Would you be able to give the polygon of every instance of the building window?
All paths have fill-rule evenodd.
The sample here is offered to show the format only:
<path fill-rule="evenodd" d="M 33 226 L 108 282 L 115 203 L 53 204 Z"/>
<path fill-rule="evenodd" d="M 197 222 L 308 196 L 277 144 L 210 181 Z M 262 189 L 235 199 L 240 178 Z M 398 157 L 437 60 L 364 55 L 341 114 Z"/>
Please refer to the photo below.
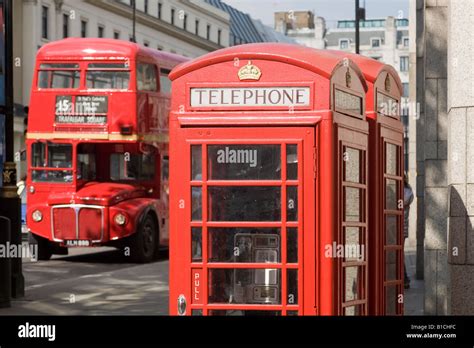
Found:
<path fill-rule="evenodd" d="M 69 15 L 67 14 L 63 14 L 63 38 L 67 38 L 69 35 Z"/>
<path fill-rule="evenodd" d="M 157 15 L 158 19 L 161 19 L 162 13 L 162 4 L 160 1 L 158 4 L 158 10 Z"/>
<path fill-rule="evenodd" d="M 44 39 L 48 39 L 49 35 L 48 31 L 48 27 L 49 19 L 48 21 L 49 12 L 49 8 L 46 6 L 42 6 L 42 23 L 41 21 L 42 29 L 42 38 Z"/>
<path fill-rule="evenodd" d="M 118 31 L 114 31 L 113 37 L 115 38 L 113 39 L 120 39 L 120 32 Z"/>
<path fill-rule="evenodd" d="M 409 67 L 409 61 L 407 56 L 403 57 L 400 57 L 400 70 L 401 72 L 405 72 L 408 71 Z"/>
<path fill-rule="evenodd" d="M 371 47 L 376 48 L 380 47 L 381 45 L 381 39 L 379 38 L 372 38 L 371 41 Z"/>
<path fill-rule="evenodd" d="M 98 36 L 99 38 L 103 38 L 104 36 L 104 26 L 99 25 L 98 28 Z"/>
<path fill-rule="evenodd" d="M 340 39 L 339 44 L 340 49 L 348 49 L 349 47 L 349 40 L 347 39 Z"/>
<path fill-rule="evenodd" d="M 148 13 L 148 0 L 144 0 L 144 11 L 147 15 Z"/>
<path fill-rule="evenodd" d="M 199 35 L 199 24 L 200 24 L 199 20 L 196 19 L 195 22 L 195 35 Z"/>
<path fill-rule="evenodd" d="M 87 37 L 87 24 L 88 24 L 86 20 L 81 20 L 81 37 L 83 38 Z"/>
<path fill-rule="evenodd" d="M 409 39 L 410 38 L 406 37 L 404 38 L 403 39 L 403 46 L 405 47 L 409 47 Z"/>
<path fill-rule="evenodd" d="M 409 97 L 409 83 L 402 83 L 403 89 L 403 95 L 401 96 L 405 97 Z"/>
<path fill-rule="evenodd" d="M 170 21 L 173 26 L 175 23 L 175 9 L 171 9 L 171 19 Z"/>
<path fill-rule="evenodd" d="M 206 31 L 206 39 L 209 40 L 210 40 L 211 26 L 210 24 L 207 24 Z"/>
<path fill-rule="evenodd" d="M 399 27 L 405 27 L 409 25 L 409 20 L 407 19 L 397 19 L 396 22 L 396 26 Z"/>
<path fill-rule="evenodd" d="M 217 41 L 218 45 L 221 45 L 221 41 L 222 31 L 221 29 L 218 29 L 217 36 Z"/>
<path fill-rule="evenodd" d="M 183 29 L 186 30 L 187 30 L 187 22 L 188 16 L 186 13 L 183 18 Z"/>

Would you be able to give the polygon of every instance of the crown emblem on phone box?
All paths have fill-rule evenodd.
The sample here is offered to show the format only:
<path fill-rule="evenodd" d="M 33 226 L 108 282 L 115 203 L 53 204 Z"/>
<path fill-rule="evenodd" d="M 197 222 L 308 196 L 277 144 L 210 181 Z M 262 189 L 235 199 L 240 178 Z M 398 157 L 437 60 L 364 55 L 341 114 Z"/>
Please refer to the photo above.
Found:
<path fill-rule="evenodd" d="M 239 69 L 238 74 L 239 79 L 242 80 L 259 80 L 262 74 L 260 70 L 257 66 L 251 64 L 251 61 L 249 61 L 248 64 Z"/>

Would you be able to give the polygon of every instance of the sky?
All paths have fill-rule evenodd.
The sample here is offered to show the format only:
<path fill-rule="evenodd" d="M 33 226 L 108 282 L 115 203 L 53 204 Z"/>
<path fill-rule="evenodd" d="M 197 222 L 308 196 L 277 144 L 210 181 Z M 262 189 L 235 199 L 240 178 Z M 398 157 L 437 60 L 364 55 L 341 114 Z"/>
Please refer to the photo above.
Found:
<path fill-rule="evenodd" d="M 256 0 L 222 0 L 226 3 L 240 10 L 249 14 L 255 19 L 260 19 L 263 23 L 273 27 L 274 23 L 273 13 L 280 11 L 312 10 L 316 16 L 325 17 L 327 26 L 334 27 L 337 19 L 353 19 L 355 10 L 355 0 Z M 366 8 L 366 18 L 384 18 L 391 15 L 392 16 L 402 18 L 409 18 L 408 14 L 409 0 L 360 0 L 360 6 Z"/>

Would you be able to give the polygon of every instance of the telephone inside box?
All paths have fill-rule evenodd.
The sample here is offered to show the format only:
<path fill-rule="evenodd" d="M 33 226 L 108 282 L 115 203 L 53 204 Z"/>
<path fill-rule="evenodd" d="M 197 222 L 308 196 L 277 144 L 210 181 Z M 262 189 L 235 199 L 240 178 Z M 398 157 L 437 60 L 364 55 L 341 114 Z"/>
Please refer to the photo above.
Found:
<path fill-rule="evenodd" d="M 275 304 L 279 303 L 280 291 L 280 271 L 277 269 L 236 269 L 234 273 L 234 300 L 238 303 L 258 303 Z M 273 234 L 261 234 L 239 233 L 234 236 L 234 254 L 235 262 L 255 263 L 278 263 L 280 252 L 280 236 Z"/>

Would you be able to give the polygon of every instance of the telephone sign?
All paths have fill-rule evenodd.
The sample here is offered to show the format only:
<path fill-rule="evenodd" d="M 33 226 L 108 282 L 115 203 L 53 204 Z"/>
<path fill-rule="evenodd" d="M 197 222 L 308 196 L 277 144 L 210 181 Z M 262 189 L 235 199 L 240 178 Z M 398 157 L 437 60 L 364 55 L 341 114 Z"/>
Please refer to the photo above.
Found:
<path fill-rule="evenodd" d="M 295 106 L 310 107 L 310 97 L 311 89 L 308 87 L 253 87 L 237 87 L 215 88 L 201 88 L 195 87 L 190 89 L 190 106 L 195 107 L 263 107 L 270 108 L 276 106 Z"/>

